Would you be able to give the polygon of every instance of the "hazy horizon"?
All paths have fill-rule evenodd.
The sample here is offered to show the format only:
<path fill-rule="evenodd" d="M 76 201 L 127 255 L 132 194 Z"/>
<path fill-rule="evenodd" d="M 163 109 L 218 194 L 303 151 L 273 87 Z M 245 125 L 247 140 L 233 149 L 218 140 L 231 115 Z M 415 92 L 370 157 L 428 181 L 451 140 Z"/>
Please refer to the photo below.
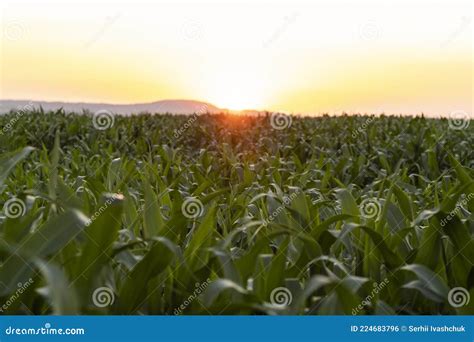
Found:
<path fill-rule="evenodd" d="M 57 101 L 44 101 L 29 99 L 0 99 L 0 114 L 22 109 L 22 107 L 30 105 L 41 107 L 46 110 L 58 110 L 62 108 L 69 112 L 80 112 L 81 110 L 92 111 L 90 112 L 105 110 L 118 114 L 138 114 L 143 112 L 147 112 L 153 114 L 163 114 L 167 113 L 178 114 L 191 114 L 195 112 L 205 113 L 200 106 L 188 107 L 179 104 L 171 108 L 197 108 L 197 110 L 176 110 L 170 109 L 168 102 L 188 102 L 196 104 L 206 104 L 210 105 L 210 113 L 221 113 L 244 114 L 254 112 L 264 113 L 265 112 L 279 112 L 263 108 L 246 108 L 238 110 L 218 107 L 211 103 L 194 99 L 164 99 L 150 102 L 136 103 L 117 103 L 95 102 L 79 102 Z M 466 117 L 465 111 L 459 110 L 443 113 L 438 113 L 420 112 L 416 113 L 408 112 L 391 112 L 381 111 L 377 112 L 373 111 L 358 112 L 342 110 L 331 112 L 306 113 L 304 112 L 287 112 L 279 111 L 285 114 L 307 116 L 321 116 L 326 115 L 335 116 L 347 114 L 348 115 L 369 115 L 408 116 L 422 116 L 433 118 L 448 118 L 453 117 L 456 113 Z M 157 104 L 166 103 L 166 110 L 146 110 L 134 109 L 138 106 L 144 106 Z M 4 102 L 13 102 L 13 105 L 5 107 Z M 128 110 L 117 111 L 118 107 L 130 108 Z M 48 104 L 45 108 L 44 104 Z M 468 113 L 467 117 L 471 117 Z"/>

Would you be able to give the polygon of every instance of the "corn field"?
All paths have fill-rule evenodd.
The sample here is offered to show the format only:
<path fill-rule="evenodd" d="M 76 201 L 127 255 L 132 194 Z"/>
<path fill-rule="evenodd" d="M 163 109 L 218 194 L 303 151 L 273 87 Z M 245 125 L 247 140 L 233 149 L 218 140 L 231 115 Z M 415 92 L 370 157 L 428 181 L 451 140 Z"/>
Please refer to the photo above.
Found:
<path fill-rule="evenodd" d="M 34 110 L 0 115 L 0 234 L 0 310 L 1 314 L 176 315 L 299 315 L 474 314 L 474 125 L 471 121 L 459 127 L 444 119 L 379 116 L 300 117 L 244 116 L 226 114 L 105 116 Z"/>

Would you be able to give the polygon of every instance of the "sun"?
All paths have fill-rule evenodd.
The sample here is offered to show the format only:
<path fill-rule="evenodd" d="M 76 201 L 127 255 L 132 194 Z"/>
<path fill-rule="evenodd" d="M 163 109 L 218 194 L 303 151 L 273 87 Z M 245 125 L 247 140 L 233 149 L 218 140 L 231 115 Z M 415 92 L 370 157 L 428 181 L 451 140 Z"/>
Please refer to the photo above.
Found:
<path fill-rule="evenodd" d="M 257 109 L 261 109 L 262 103 L 257 94 L 251 94 L 243 88 L 235 86 L 236 87 L 227 87 L 227 89 L 223 89 L 221 93 L 217 93 L 213 96 L 211 96 L 210 102 L 221 108 L 233 110 Z"/>
<path fill-rule="evenodd" d="M 234 70 L 232 71 L 222 72 L 212 78 L 212 79 L 206 87 L 206 94 L 205 96 L 209 102 L 221 108 L 233 110 L 258 109 L 262 109 L 266 102 L 265 88 L 263 87 L 263 83 L 254 73 L 253 75 L 246 72 L 238 72 Z"/>

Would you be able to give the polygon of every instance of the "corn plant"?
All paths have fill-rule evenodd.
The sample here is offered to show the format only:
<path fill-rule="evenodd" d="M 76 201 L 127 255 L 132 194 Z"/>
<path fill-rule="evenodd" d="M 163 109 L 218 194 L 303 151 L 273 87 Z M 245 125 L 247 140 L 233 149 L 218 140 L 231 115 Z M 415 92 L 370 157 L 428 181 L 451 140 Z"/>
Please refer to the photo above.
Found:
<path fill-rule="evenodd" d="M 379 116 L 295 117 L 282 129 L 273 127 L 271 115 L 243 116 L 225 114 L 193 116 L 153 115 L 113 116 L 107 127 L 98 127 L 90 113 L 74 114 L 38 111 L 0 115 L 0 207 L 0 312 L 4 314 L 148 314 L 152 315 L 263 314 L 303 315 L 314 314 L 474 314 L 474 292 L 474 124 L 454 130 L 446 119 Z"/>

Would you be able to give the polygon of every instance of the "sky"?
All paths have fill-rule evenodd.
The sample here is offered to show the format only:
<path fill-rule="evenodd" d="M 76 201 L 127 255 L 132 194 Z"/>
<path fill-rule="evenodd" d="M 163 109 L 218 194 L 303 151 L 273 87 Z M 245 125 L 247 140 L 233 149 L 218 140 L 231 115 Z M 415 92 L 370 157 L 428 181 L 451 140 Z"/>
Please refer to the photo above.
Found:
<path fill-rule="evenodd" d="M 119 104 L 149 102 L 166 99 L 190 99 L 206 101 L 222 108 L 237 109 L 262 109 L 294 113 L 369 113 L 444 114 L 459 110 L 473 114 L 473 43 L 472 2 L 468 0 L 326 1 L 258 1 L 130 1 L 48 1 L 0 0 L 2 11 L 0 98 L 57 101 L 100 102 Z"/>

